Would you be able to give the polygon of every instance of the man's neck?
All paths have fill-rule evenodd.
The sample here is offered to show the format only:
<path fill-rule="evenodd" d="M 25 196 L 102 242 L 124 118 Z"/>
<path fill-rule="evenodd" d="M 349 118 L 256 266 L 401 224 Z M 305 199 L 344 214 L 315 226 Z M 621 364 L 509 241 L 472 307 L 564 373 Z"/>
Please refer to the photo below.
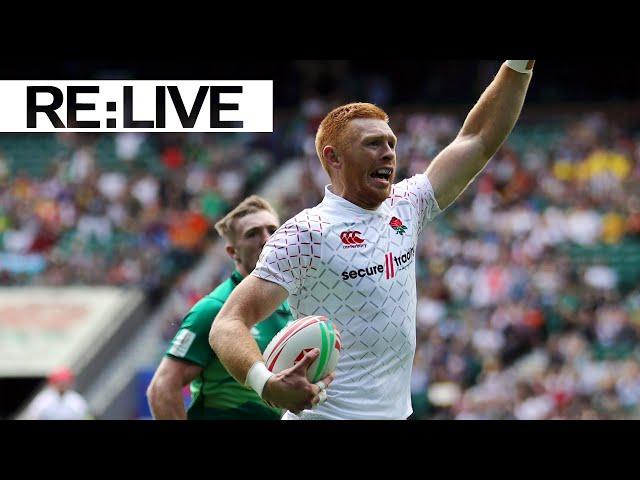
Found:
<path fill-rule="evenodd" d="M 236 269 L 240 274 L 243 278 L 248 276 L 249 272 L 247 272 L 243 265 L 236 264 Z"/>
<path fill-rule="evenodd" d="M 356 199 L 350 197 L 348 190 L 336 188 L 336 185 L 332 184 L 329 187 L 329 191 L 337 196 L 342 198 L 350 203 L 359 207 L 366 210 L 376 211 L 380 206 L 380 204 L 373 206 L 369 205 L 365 205 L 361 202 Z"/>

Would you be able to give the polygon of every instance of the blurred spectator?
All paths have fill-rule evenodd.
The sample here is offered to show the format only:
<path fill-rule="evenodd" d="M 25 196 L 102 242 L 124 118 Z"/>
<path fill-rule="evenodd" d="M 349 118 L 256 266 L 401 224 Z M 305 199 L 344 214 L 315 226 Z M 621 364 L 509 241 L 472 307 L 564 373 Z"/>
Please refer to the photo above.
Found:
<path fill-rule="evenodd" d="M 74 376 L 72 372 L 68 368 L 60 367 L 51 372 L 48 378 L 48 385 L 39 393 L 34 398 L 25 411 L 25 419 L 30 420 L 86 420 L 93 419 L 89 410 L 88 405 L 85 400 L 80 394 L 73 390 Z"/>
<path fill-rule="evenodd" d="M 222 217 L 251 183 L 253 189 L 265 178 L 264 171 L 273 161 L 273 152 L 263 150 L 249 156 L 245 145 L 251 139 L 241 135 L 191 137 L 163 134 L 152 137 L 143 133 L 85 136 L 66 132 L 56 136 L 28 139 L 18 136 L 5 139 L 9 154 L 3 150 L 1 163 L 12 181 L 0 181 L 0 285 L 39 284 L 49 285 L 92 284 L 130 285 L 144 288 L 151 303 L 158 301 L 179 275 L 199 258 L 209 241 L 209 226 Z M 13 174 L 10 153 L 22 155 L 35 143 L 51 146 L 51 159 L 40 158 L 27 169 Z M 56 166 L 46 171 L 38 168 L 48 160 Z"/>
<path fill-rule="evenodd" d="M 145 139 L 143 134 L 132 132 L 123 132 L 115 135 L 115 152 L 117 157 L 125 161 L 131 161 L 137 156 L 143 143 L 144 143 Z"/>

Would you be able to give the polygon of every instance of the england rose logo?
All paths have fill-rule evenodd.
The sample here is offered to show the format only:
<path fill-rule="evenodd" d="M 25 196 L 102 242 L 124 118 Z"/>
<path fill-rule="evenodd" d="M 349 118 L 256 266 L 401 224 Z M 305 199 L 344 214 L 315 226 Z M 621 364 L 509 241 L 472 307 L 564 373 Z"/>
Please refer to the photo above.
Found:
<path fill-rule="evenodd" d="M 406 232 L 407 228 L 407 227 L 403 225 L 402 221 L 398 218 L 393 216 L 389 224 L 396 232 L 397 234 L 401 234 L 402 235 Z"/>

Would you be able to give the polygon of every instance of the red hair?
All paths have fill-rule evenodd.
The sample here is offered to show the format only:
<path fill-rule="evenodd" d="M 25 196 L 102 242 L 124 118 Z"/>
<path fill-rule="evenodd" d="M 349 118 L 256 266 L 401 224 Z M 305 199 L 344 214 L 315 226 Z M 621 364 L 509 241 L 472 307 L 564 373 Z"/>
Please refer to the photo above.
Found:
<path fill-rule="evenodd" d="M 330 145 L 340 145 L 343 140 L 343 135 L 349 122 L 354 119 L 363 118 L 379 119 L 388 123 L 389 119 L 388 115 L 381 109 L 375 105 L 370 103 L 350 103 L 336 108 L 327 114 L 320 124 L 316 135 L 315 142 L 316 152 L 325 171 L 329 172 L 325 163 L 322 152 L 325 146 Z"/>

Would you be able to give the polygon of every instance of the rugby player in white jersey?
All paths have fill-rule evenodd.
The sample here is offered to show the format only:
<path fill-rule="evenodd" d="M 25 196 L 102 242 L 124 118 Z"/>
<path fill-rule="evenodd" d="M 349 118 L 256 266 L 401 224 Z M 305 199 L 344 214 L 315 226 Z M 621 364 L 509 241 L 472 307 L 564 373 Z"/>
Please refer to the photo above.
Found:
<path fill-rule="evenodd" d="M 432 161 L 426 171 L 394 185 L 396 169 L 396 137 L 389 126 L 387 114 L 372 104 L 357 103 L 341 106 L 329 113 L 320 125 L 316 137 L 316 152 L 331 180 L 321 204 L 303 211 L 285 223 L 270 237 L 253 272 L 233 291 L 211 327 L 210 343 L 217 356 L 234 378 L 251 387 L 266 401 L 287 410 L 284 419 L 406 419 L 412 412 L 410 398 L 410 375 L 416 344 L 416 299 L 415 259 L 418 236 L 428 222 L 452 203 L 481 171 L 506 139 L 518 119 L 532 75 L 533 60 L 510 60 L 505 62 L 469 114 L 456 138 Z M 317 349 L 310 351 L 296 366 L 275 375 L 268 371 L 258 347 L 250 333 L 251 327 L 272 313 L 288 296 L 295 318 L 311 315 L 323 315 L 335 323 L 342 336 L 341 356 L 335 371 L 316 384 L 311 384 L 304 373 L 319 353 Z"/>

